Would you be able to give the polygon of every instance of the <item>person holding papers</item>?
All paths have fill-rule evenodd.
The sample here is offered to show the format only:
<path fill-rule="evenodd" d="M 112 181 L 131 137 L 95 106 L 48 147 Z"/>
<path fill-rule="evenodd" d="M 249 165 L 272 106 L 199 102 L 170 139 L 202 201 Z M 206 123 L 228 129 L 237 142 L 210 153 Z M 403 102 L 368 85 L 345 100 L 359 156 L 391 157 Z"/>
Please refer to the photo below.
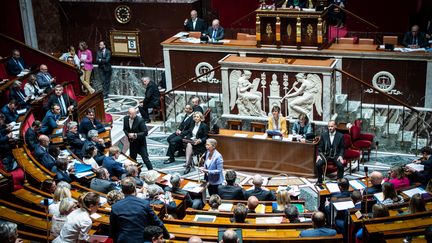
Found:
<path fill-rule="evenodd" d="M 281 110 L 279 106 L 273 106 L 272 110 L 272 114 L 268 119 L 268 130 L 275 131 L 279 131 L 282 135 L 283 136 L 287 136 L 288 133 L 287 128 L 287 123 L 286 118 L 281 115 L 280 112 Z"/>
<path fill-rule="evenodd" d="M 426 187 L 428 183 L 432 178 L 432 159 L 431 155 L 432 153 L 432 149 L 429 147 L 423 147 L 420 151 L 422 155 L 422 158 L 413 162 L 420 165 L 423 165 L 423 170 L 421 171 L 417 171 L 412 168 L 413 167 L 405 166 L 405 173 L 411 182 L 419 182 L 422 184 L 421 188 L 426 188 Z"/>
<path fill-rule="evenodd" d="M 186 147 L 186 164 L 185 162 L 186 168 L 183 174 L 188 174 L 191 170 L 193 166 L 192 159 L 193 155 L 197 155 L 199 156 L 206 152 L 206 146 L 205 146 L 208 135 L 209 130 L 208 126 L 204 122 L 204 115 L 200 112 L 193 112 L 193 119 L 194 121 L 186 131 L 180 133 L 181 136 L 186 139 L 187 144 Z"/>
<path fill-rule="evenodd" d="M 297 122 L 293 123 L 292 131 L 293 135 L 298 135 L 296 134 L 303 136 L 304 138 L 306 134 L 312 134 L 313 132 L 312 126 L 310 122 L 309 123 L 309 119 L 306 114 L 300 114 Z"/>
<path fill-rule="evenodd" d="M 20 55 L 20 51 L 16 49 L 15 49 L 13 50 L 12 51 L 12 58 L 9 58 L 11 59 L 7 61 L 7 73 L 11 76 L 16 76 L 22 72 L 23 71 L 28 71 L 28 69 L 26 69 L 26 65 L 23 58 Z"/>
<path fill-rule="evenodd" d="M 204 166 L 198 169 L 205 174 L 204 177 L 208 183 L 207 187 L 209 192 L 209 195 L 218 194 L 218 187 L 224 182 L 223 167 L 223 159 L 221 154 L 216 150 L 217 142 L 215 139 L 211 138 L 206 140 L 205 146 L 207 150 L 204 158 L 205 158 Z"/>
<path fill-rule="evenodd" d="M 40 130 L 40 133 L 48 135 L 51 135 L 54 129 L 59 127 L 60 122 L 60 115 L 61 109 L 59 104 L 55 103 L 51 106 L 51 110 L 47 111 L 47 112 L 45 116 L 42 121 L 42 126 Z"/>
<path fill-rule="evenodd" d="M 90 79 L 93 67 L 93 58 L 92 53 L 90 49 L 88 49 L 86 42 L 82 41 L 79 44 L 78 57 L 80 61 L 80 66 L 83 73 L 81 80 L 83 84 L 83 85 L 90 94 L 94 93 L 95 91 L 90 85 Z"/>
<path fill-rule="evenodd" d="M 224 29 L 220 26 L 220 22 L 218 19 L 214 19 L 212 22 L 212 26 L 208 28 L 207 32 L 207 36 L 212 40 L 210 41 L 218 41 L 222 39 L 224 39 Z"/>
<path fill-rule="evenodd" d="M 393 184 L 389 182 L 385 182 L 382 186 L 383 190 L 383 195 L 384 199 L 381 203 L 385 205 L 400 204 L 404 202 L 404 200 L 402 196 L 398 195 Z"/>

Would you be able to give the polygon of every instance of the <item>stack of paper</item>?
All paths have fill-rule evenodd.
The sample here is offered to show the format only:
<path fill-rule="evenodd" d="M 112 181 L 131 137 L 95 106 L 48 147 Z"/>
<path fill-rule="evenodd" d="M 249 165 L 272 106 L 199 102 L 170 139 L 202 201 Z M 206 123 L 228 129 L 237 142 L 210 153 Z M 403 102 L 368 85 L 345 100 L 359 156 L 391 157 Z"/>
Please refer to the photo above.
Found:
<path fill-rule="evenodd" d="M 283 218 L 284 217 L 281 216 L 277 217 L 257 217 L 256 220 L 256 224 L 280 224 L 282 222 Z"/>
<path fill-rule="evenodd" d="M 222 203 L 218 208 L 219 211 L 227 212 L 231 212 L 232 208 L 233 208 L 233 204 L 231 203 Z"/>
<path fill-rule="evenodd" d="M 354 203 L 351 201 L 343 201 L 341 202 L 334 202 L 333 204 L 335 208 L 335 209 L 339 211 L 348 209 L 353 208 L 355 207 Z"/>
<path fill-rule="evenodd" d="M 413 189 L 402 191 L 404 194 L 411 198 L 414 195 L 418 193 L 421 194 L 427 193 L 424 189 L 420 188 L 413 188 Z"/>
<path fill-rule="evenodd" d="M 265 133 L 262 135 L 261 135 L 256 134 L 255 136 L 254 134 L 252 138 L 257 139 L 266 139 L 267 138 L 267 134 Z"/>
<path fill-rule="evenodd" d="M 185 190 L 196 193 L 202 192 L 201 191 L 202 188 L 201 188 L 200 184 L 193 182 L 189 182 L 182 188 Z"/>
<path fill-rule="evenodd" d="M 242 138 L 248 137 L 248 134 L 238 133 L 236 133 L 232 136 L 237 137 L 244 137 Z"/>
<path fill-rule="evenodd" d="M 352 187 L 356 190 L 361 190 L 367 187 L 360 181 L 358 180 L 352 180 L 350 181 L 349 182 L 349 183 L 351 186 Z"/>
<path fill-rule="evenodd" d="M 332 193 L 340 192 L 340 190 L 337 183 L 326 183 L 326 186 L 329 192 Z"/>
<path fill-rule="evenodd" d="M 207 222 L 212 223 L 216 220 L 216 216 L 214 215 L 196 215 L 193 221 L 196 222 Z"/>
<path fill-rule="evenodd" d="M 419 172 L 424 171 L 424 165 L 420 164 L 412 163 L 408 164 L 405 166 L 415 171 Z"/>

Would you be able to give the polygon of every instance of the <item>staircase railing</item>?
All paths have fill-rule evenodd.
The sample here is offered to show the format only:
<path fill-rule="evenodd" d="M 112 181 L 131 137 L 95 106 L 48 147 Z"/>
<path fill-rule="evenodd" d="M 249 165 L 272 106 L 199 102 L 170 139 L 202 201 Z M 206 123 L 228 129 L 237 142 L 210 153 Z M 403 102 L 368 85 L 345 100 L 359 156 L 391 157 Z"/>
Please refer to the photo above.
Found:
<path fill-rule="evenodd" d="M 339 96 L 340 99 L 336 101 L 336 113 L 338 113 L 338 120 L 346 122 L 351 122 L 357 119 L 362 119 L 367 125 L 361 128 L 368 130 L 374 133 L 379 139 L 386 150 L 390 151 L 394 150 L 399 151 L 413 152 L 417 153 L 419 149 L 419 145 L 426 146 L 431 140 L 429 136 L 431 128 L 428 122 L 420 117 L 432 116 L 432 112 L 426 109 L 416 108 L 397 98 L 377 88 L 352 74 L 340 69 L 335 69 L 334 78 L 336 79 L 346 77 L 344 81 L 349 81 L 350 83 L 342 86 L 341 92 L 346 94 L 346 98 L 344 95 Z M 339 72 L 343 76 L 337 77 L 336 72 Z"/>
<path fill-rule="evenodd" d="M 170 116 L 176 125 L 178 123 L 177 118 L 178 114 L 182 112 L 185 105 L 190 103 L 189 100 L 194 97 L 199 97 L 202 103 L 200 104 L 205 103 L 207 107 L 210 107 L 209 103 L 212 97 L 216 94 L 219 101 L 221 100 L 222 90 L 222 86 L 220 82 L 215 91 L 214 87 L 209 87 L 212 81 L 209 79 L 209 75 L 213 73 L 214 74 L 220 70 L 222 66 L 217 66 L 212 69 L 205 72 L 198 76 L 190 78 L 186 81 L 165 92 L 163 95 L 163 99 L 165 103 L 165 113 L 168 121 Z M 185 102 L 178 102 L 180 97 L 185 99 L 181 100 Z"/>

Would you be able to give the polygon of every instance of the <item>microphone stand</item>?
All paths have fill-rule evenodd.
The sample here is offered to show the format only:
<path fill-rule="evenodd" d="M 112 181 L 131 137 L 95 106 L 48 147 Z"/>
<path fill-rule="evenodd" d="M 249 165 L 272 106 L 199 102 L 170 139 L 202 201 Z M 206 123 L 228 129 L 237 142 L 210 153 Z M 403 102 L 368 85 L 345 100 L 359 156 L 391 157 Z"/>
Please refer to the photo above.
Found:
<path fill-rule="evenodd" d="M 200 171 L 199 167 L 201 167 L 201 164 L 204 164 L 202 163 L 206 153 L 202 154 L 204 155 L 201 155 L 198 161 L 198 166 L 197 171 L 198 175 L 198 179 L 197 181 L 199 185 L 201 182 L 200 175 Z"/>
<path fill-rule="evenodd" d="M 368 168 L 366 165 L 364 168 L 366 182 L 366 186 L 365 190 L 366 194 L 364 195 L 368 195 L 368 191 L 369 183 L 368 172 Z M 365 218 L 368 218 L 368 199 L 366 196 L 365 207 Z"/>

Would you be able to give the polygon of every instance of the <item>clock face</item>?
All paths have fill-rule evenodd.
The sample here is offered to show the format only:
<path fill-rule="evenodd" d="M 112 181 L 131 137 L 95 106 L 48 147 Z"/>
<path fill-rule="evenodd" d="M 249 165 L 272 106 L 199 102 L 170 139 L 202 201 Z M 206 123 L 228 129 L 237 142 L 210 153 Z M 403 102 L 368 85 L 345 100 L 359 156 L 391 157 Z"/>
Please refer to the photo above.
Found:
<path fill-rule="evenodd" d="M 129 22 L 131 19 L 131 12 L 129 7 L 125 5 L 121 5 L 116 8 L 114 13 L 115 15 L 116 20 L 120 23 L 124 24 Z"/>

